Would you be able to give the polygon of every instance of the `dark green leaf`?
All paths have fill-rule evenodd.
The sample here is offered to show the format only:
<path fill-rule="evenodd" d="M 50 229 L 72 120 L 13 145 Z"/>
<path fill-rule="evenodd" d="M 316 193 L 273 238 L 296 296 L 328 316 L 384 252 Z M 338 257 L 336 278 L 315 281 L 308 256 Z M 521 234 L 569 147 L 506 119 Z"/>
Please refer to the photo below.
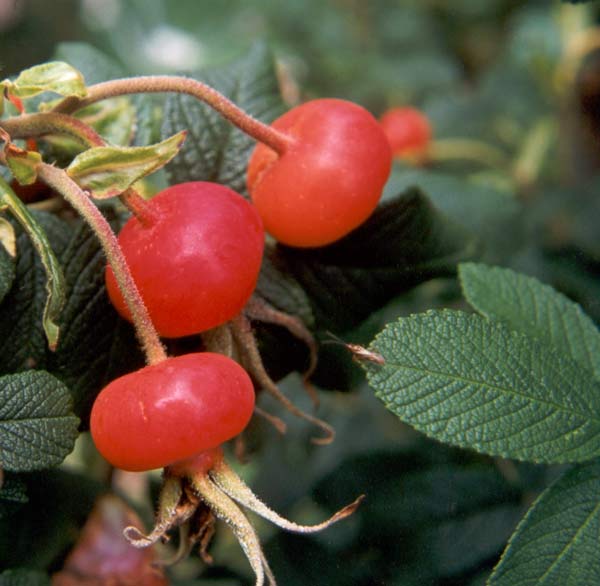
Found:
<path fill-rule="evenodd" d="M 582 312 L 581 307 L 550 287 L 533 278 L 522 275 L 508 269 L 471 263 L 467 263 L 459 265 L 459 276 L 466 299 L 476 310 L 492 320 L 502 319 L 513 329 L 536 338 L 554 347 L 577 362 L 600 381 L 600 333 L 590 318 Z"/>
<path fill-rule="evenodd" d="M 42 323 L 50 348 L 55 349 L 59 336 L 59 329 L 57 323 L 64 301 L 64 278 L 48 237 L 42 226 L 38 223 L 35 217 L 18 197 L 4 180 L 0 178 L 0 209 L 7 208 L 16 219 L 27 234 L 40 259 L 46 274 L 46 299 L 42 315 Z"/>
<path fill-rule="evenodd" d="M 2 334 L 0 341 L 0 373 L 9 373 L 31 368 L 44 368 L 47 344 L 43 328 L 42 318 L 47 296 L 46 287 L 46 275 L 42 262 L 29 237 L 13 219 L 17 232 L 17 247 L 16 274 L 14 284 L 0 305 L 0 330 Z M 67 224 L 54 216 L 43 212 L 30 212 L 46 235 L 56 256 L 60 256 L 69 240 L 71 229 Z"/>
<path fill-rule="evenodd" d="M 255 141 L 233 126 L 208 106 L 194 98 L 183 94 L 176 94 L 168 97 L 165 107 L 163 127 L 163 138 L 183 129 L 188 130 L 188 137 L 180 155 L 166 168 L 171 183 L 202 180 L 221 183 L 244 195 L 246 191 L 246 169 L 249 156 L 255 145 Z M 282 113 L 283 109 L 271 53 L 263 44 L 253 46 L 249 53 L 237 61 L 221 68 L 201 72 L 193 77 L 206 83 L 222 93 L 250 115 L 264 122 L 270 122 Z"/>
<path fill-rule="evenodd" d="M 26 471 L 42 469 L 57 465 L 71 452 L 76 438 L 79 421 L 72 413 L 72 402 L 67 388 L 57 379 L 45 371 L 28 371 L 0 377 L 0 459 L 3 469 L 11 471 Z"/>
<path fill-rule="evenodd" d="M 106 487 L 88 477 L 55 469 L 42 472 L 22 475 L 27 484 L 28 504 L 20 509 L 16 514 L 4 519 L 0 519 L 0 568 L 6 568 L 24 566 L 37 569 L 45 569 L 51 566 L 56 568 L 76 539 L 80 528 L 86 521 L 96 499 L 101 492 L 106 492 Z"/>
<path fill-rule="evenodd" d="M 367 364 L 369 382 L 389 409 L 407 423 L 441 441 L 491 454 L 533 461 L 558 462 L 584 461 L 600 455 L 600 385 L 575 362 L 536 340 L 511 330 L 503 322 L 492 322 L 480 316 L 451 311 L 433 311 L 401 319 L 387 326 L 369 347 L 385 357 L 385 366 Z"/>
<path fill-rule="evenodd" d="M 256 289 L 256 293 L 276 308 L 289 314 L 299 317 L 307 327 L 313 327 L 314 321 L 311 305 L 306 293 L 300 285 L 288 272 L 282 258 L 277 253 L 275 248 L 267 244 L 265 251 Z"/>
<path fill-rule="evenodd" d="M 27 569 L 12 569 L 4 571 L 0 575 L 0 586 L 50 586 L 50 579 L 47 574 L 40 571 Z"/>
<path fill-rule="evenodd" d="M 460 225 L 465 227 L 480 240 L 486 256 L 493 257 L 504 256 L 520 242 L 522 230 L 519 213 L 520 205 L 513 194 L 496 188 L 488 182 L 479 183 L 456 176 L 434 171 L 402 168 L 395 166 L 384 192 L 384 201 L 402 191 L 414 186 L 419 187 L 443 214 Z"/>
<path fill-rule="evenodd" d="M 4 472 L 4 480 L 0 489 L 0 518 L 5 517 L 15 512 L 22 505 L 28 502 L 28 498 L 25 484 L 19 476 Z"/>
<path fill-rule="evenodd" d="M 81 221 L 76 227 L 69 242 L 60 258 L 64 270 L 67 300 L 61 315 L 61 338 L 56 352 L 48 354 L 46 368 L 65 383 L 69 387 L 74 403 L 74 412 L 85 422 L 96 394 L 113 378 L 143 365 L 143 359 L 131 325 L 119 317 L 110 303 L 106 294 L 104 279 L 105 258 L 95 234 Z M 118 224 L 113 208 L 107 208 L 104 213 L 116 230 Z"/>
<path fill-rule="evenodd" d="M 541 495 L 519 525 L 498 565 L 488 583 L 491 586 L 518 586 L 591 585 L 600 583 L 600 559 L 597 554 L 600 525 L 600 463 L 594 462 L 574 467 Z"/>
<path fill-rule="evenodd" d="M 397 295 L 431 278 L 452 275 L 457 263 L 472 256 L 476 249 L 474 240 L 454 223 L 441 215 L 420 190 L 412 189 L 381 205 L 367 222 L 343 239 L 327 247 L 309 250 L 279 247 L 280 262 L 286 265 L 308 294 L 319 327 L 334 330 L 346 329 L 356 325 Z"/>

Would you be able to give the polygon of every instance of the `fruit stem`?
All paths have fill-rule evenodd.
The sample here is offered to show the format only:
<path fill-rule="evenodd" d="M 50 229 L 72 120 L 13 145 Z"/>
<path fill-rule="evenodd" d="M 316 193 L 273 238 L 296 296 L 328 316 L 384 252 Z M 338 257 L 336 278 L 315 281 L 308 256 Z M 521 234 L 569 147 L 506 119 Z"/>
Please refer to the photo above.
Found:
<path fill-rule="evenodd" d="M 87 222 L 98 238 L 116 278 L 117 282 L 132 315 L 133 321 L 148 364 L 155 364 L 167 358 L 165 350 L 153 325 L 146 307 L 137 288 L 116 237 L 111 227 L 100 211 L 88 196 L 67 174 L 64 170 L 45 163 L 40 163 L 37 167 L 38 177 L 63 196 Z"/>
<path fill-rule="evenodd" d="M 119 196 L 119 199 L 138 220 L 143 227 L 148 228 L 157 221 L 158 215 L 141 195 L 134 188 L 130 188 Z"/>
<path fill-rule="evenodd" d="M 13 139 L 39 137 L 50 134 L 57 134 L 70 136 L 87 147 L 105 146 L 105 141 L 89 126 L 80 120 L 70 115 L 54 112 L 45 112 L 47 113 L 26 114 L 16 117 L 11 117 L 0 122 L 0 128 L 4 129 Z"/>
<path fill-rule="evenodd" d="M 141 76 L 132 78 L 117 79 L 89 86 L 87 90 L 87 94 L 84 98 L 70 97 L 64 99 L 53 109 L 53 113 L 60 113 L 69 114 L 98 101 L 117 96 L 140 93 L 156 93 L 171 92 L 188 94 L 209 105 L 242 131 L 271 148 L 281 156 L 294 141 L 291 137 L 252 117 L 215 89 L 199 81 L 179 76 Z"/>

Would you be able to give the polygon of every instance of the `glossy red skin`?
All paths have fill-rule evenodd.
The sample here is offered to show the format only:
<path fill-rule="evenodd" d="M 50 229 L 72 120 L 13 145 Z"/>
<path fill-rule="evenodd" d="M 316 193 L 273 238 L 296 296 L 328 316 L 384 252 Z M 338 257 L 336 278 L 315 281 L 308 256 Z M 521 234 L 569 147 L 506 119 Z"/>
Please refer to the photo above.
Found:
<path fill-rule="evenodd" d="M 280 156 L 264 145 L 258 145 L 251 156 L 248 168 L 247 181 L 252 200 L 263 220 L 265 230 L 281 243 L 297 247 L 313 247 L 326 245 L 340 239 L 365 221 L 375 209 L 390 172 L 392 159 L 389 144 L 380 126 L 373 116 L 362 107 L 347 101 L 335 99 L 321 99 L 311 101 L 294 108 L 275 121 L 271 126 L 293 138 L 295 142 Z"/>
<path fill-rule="evenodd" d="M 254 409 L 255 395 L 252 382 L 243 368 L 226 356 L 207 352 L 192 354 L 171 358 L 116 379 L 101 391 L 92 408 L 90 423 L 91 433 L 98 450 L 113 466 L 129 471 L 144 471 L 167 466 L 214 448 L 237 435 L 246 427 Z"/>
<path fill-rule="evenodd" d="M 420 110 L 410 107 L 400 107 L 391 109 L 384 113 L 380 119 L 380 123 L 390 143 L 394 156 L 401 157 L 405 155 L 409 156 L 422 155 L 427 151 L 432 137 L 432 131 L 430 123 L 427 117 Z"/>
<path fill-rule="evenodd" d="M 149 226 L 144 226 L 134 217 L 129 220 L 120 232 L 118 239 L 134 278 L 159 334 L 165 337 L 180 337 L 204 331 L 226 322 L 239 313 L 254 290 L 260 269 L 264 244 L 264 232 L 261 220 L 253 206 L 239 195 L 225 186 L 206 182 L 191 182 L 173 186 L 161 192 L 147 203 L 158 219 Z M 109 266 L 106 271 L 106 283 L 110 299 L 120 314 L 131 321 L 131 314 L 117 285 L 112 270 Z"/>

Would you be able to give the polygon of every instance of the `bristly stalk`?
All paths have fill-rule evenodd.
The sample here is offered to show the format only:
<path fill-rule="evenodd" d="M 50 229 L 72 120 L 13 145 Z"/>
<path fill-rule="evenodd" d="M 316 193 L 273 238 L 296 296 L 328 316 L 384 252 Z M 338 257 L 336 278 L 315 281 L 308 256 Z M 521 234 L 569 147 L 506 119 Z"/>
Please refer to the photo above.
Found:
<path fill-rule="evenodd" d="M 38 177 L 63 196 L 76 210 L 89 225 L 96 235 L 103 249 L 132 316 L 136 331 L 145 354 L 148 364 L 154 364 L 166 359 L 167 355 L 154 326 L 141 296 L 131 274 L 125 258 L 114 233 L 109 224 L 100 211 L 87 195 L 69 176 L 64 170 L 45 163 L 40 163 L 37 167 Z"/>
<path fill-rule="evenodd" d="M 282 155 L 294 141 L 291 137 L 252 117 L 212 87 L 194 79 L 176 76 L 142 76 L 138 77 L 112 80 L 87 87 L 87 94 L 85 98 L 70 97 L 63 100 L 53 109 L 54 113 L 70 114 L 89 105 L 108 98 L 125 95 L 141 93 L 159 93 L 170 92 L 188 94 L 209 105 L 242 131 Z"/>

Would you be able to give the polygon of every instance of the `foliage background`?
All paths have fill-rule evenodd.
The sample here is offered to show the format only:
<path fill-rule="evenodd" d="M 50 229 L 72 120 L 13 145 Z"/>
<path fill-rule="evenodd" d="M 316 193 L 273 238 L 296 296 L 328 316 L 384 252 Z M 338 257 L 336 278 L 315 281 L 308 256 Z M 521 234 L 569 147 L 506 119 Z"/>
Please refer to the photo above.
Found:
<path fill-rule="evenodd" d="M 408 0 L 253 1 L 65 0 L 48 7 L 46 0 L 0 2 L 0 57 L 4 77 L 55 56 L 58 42 L 88 42 L 105 52 L 129 72 L 186 71 L 221 65 L 247 52 L 257 40 L 268 42 L 279 60 L 288 102 L 316 96 L 339 96 L 360 102 L 377 115 L 390 105 L 409 103 L 422 107 L 432 119 L 437 140 L 470 139 L 489 146 L 463 158 L 441 157 L 432 168 L 420 169 L 397 163 L 385 193 L 388 198 L 416 184 L 445 216 L 468 231 L 477 258 L 515 268 L 551 284 L 580 303 L 596 321 L 600 319 L 597 173 L 600 87 L 598 54 L 593 51 L 574 63 L 568 59 L 571 38 L 597 21 L 597 4 L 570 6 L 546 1 Z M 267 555 L 283 584 L 454 586 L 483 584 L 524 511 L 562 469 L 490 458 L 436 444 L 398 422 L 372 394 L 342 346 L 323 345 L 319 381 L 325 389 L 319 414 L 337 429 L 337 442 L 326 448 L 310 445 L 313 430 L 293 420 L 284 440 L 259 422 L 253 425 L 248 443 L 253 457 L 243 472 L 264 500 L 292 518 L 311 519 L 338 508 L 364 491 L 368 498 L 354 517 L 316 537 L 288 536 L 260 526 Z M 64 469 L 30 476 L 28 513 L 0 514 L 0 569 L 24 565 L 51 573 L 59 568 L 94 499 L 104 488 L 92 469 L 80 465 L 90 447 L 84 445 Z M 435 307 L 464 307 L 454 277 L 432 279 L 397 297 L 363 321 L 343 318 L 334 330 L 346 340 L 366 344 L 383 325 L 395 317 Z M 177 584 L 250 584 L 245 563 L 232 538 L 222 530 L 214 552 L 217 563 L 197 579 L 200 562 L 194 558 L 174 570 L 173 578 Z M 296 374 L 283 380 L 285 392 L 306 408 L 311 408 Z M 69 235 L 72 249 L 85 234 Z M 41 507 L 41 498 L 54 505 Z"/>

